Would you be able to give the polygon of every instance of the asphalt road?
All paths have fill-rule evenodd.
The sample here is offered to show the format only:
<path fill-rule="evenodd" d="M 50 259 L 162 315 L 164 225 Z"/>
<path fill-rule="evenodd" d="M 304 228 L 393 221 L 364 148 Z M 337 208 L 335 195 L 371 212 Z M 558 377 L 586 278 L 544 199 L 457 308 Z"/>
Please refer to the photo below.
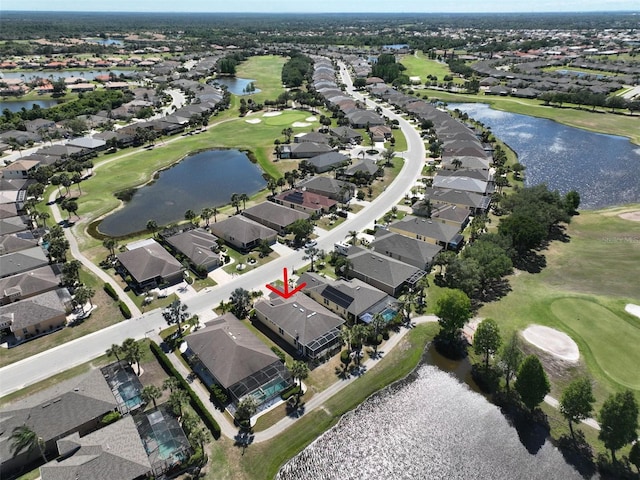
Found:
<path fill-rule="evenodd" d="M 3 396 L 102 355 L 113 344 L 120 344 L 127 338 L 141 339 L 167 326 L 159 310 L 154 310 L 59 346 L 0 369 L 0 396 Z M 403 198 L 406 192 L 420 176 L 426 154 L 424 144 L 415 128 L 404 119 L 388 109 L 383 108 L 383 113 L 392 119 L 397 119 L 407 140 L 408 150 L 402 154 L 406 163 L 395 181 L 381 194 L 362 210 L 337 227 L 318 238 L 318 247 L 327 251 L 332 250 L 335 242 L 344 241 L 350 230 L 360 231 L 373 226 L 376 220 Z M 302 266 L 308 262 L 301 260 L 305 252 L 301 250 L 279 258 L 257 269 L 234 278 L 228 283 L 204 290 L 186 302 L 190 313 L 197 314 L 202 318 L 212 317 L 211 311 L 222 301 L 227 301 L 234 289 L 241 287 L 248 290 L 263 289 L 266 284 L 282 277 L 283 268 L 293 269 Z M 352 82 L 342 65 L 340 73 L 351 94 Z M 359 93 L 353 92 L 355 99 L 366 100 Z M 368 106 L 376 106 L 373 102 L 367 101 Z"/>

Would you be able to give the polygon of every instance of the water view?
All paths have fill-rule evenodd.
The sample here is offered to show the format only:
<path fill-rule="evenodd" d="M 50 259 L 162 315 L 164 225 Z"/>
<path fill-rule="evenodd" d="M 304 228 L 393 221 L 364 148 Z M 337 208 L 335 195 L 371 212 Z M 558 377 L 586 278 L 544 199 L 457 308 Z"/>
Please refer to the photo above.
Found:
<path fill-rule="evenodd" d="M 559 451 L 540 435 L 527 436 L 518 432 L 505 418 L 499 409 L 452 376 L 431 365 L 424 365 L 418 369 L 415 380 L 394 386 L 369 399 L 282 467 L 276 478 L 280 480 L 307 479 L 450 479 L 535 480 L 562 479 L 567 480 L 583 478 L 564 459 Z"/>
<path fill-rule="evenodd" d="M 223 77 L 212 80 L 210 83 L 226 86 L 229 92 L 236 95 L 248 95 L 261 92 L 261 90 L 257 88 L 247 92 L 247 87 L 256 81 L 253 79 L 249 79 L 234 77 Z"/>
<path fill-rule="evenodd" d="M 27 110 L 31 110 L 35 104 L 42 108 L 49 108 L 58 104 L 57 100 L 30 100 L 28 101 L 4 101 L 0 102 L 0 111 L 7 109 L 12 112 L 17 112 L 24 108 Z"/>
<path fill-rule="evenodd" d="M 165 225 L 184 220 L 184 213 L 190 209 L 198 213 L 205 207 L 218 206 L 228 204 L 233 193 L 245 193 L 250 196 L 262 189 L 266 184 L 259 167 L 251 162 L 245 153 L 235 150 L 208 150 L 187 157 L 172 167 L 159 173 L 153 182 L 138 189 L 128 203 L 121 209 L 106 217 L 99 225 L 99 231 L 109 236 L 121 236 L 144 230 L 149 220 L 155 220 L 158 225 Z"/>
<path fill-rule="evenodd" d="M 552 189 L 564 193 L 573 189 L 579 191 L 581 198 L 581 208 L 592 209 L 640 201 L 640 146 L 632 144 L 627 138 L 595 133 L 563 125 L 550 120 L 494 110 L 486 104 L 474 103 L 448 104 L 449 109 L 459 109 L 492 129 L 493 133 L 518 153 L 520 162 L 525 166 L 525 184 L 530 185 L 545 183 Z"/>
<path fill-rule="evenodd" d="M 118 69 L 104 70 L 86 70 L 46 70 L 24 71 L 19 71 L 1 72 L 0 77 L 8 79 L 21 79 L 25 82 L 29 82 L 38 78 L 45 79 L 52 79 L 76 77 L 83 78 L 89 81 L 94 80 L 96 76 L 113 74 L 119 76 L 122 74 L 129 77 L 138 75 L 136 70 L 122 70 Z"/>

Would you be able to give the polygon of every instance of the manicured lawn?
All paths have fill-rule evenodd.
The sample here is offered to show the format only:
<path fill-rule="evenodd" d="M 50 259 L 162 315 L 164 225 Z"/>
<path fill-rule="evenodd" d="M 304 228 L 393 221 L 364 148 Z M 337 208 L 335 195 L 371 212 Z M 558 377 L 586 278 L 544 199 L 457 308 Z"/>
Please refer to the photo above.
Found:
<path fill-rule="evenodd" d="M 286 57 L 271 55 L 269 56 L 253 56 L 241 64 L 237 67 L 236 76 L 242 78 L 248 78 L 255 79 L 254 85 L 262 91 L 252 95 L 246 95 L 241 98 L 250 99 L 260 103 L 267 99 L 275 100 L 279 94 L 283 92 L 281 77 L 282 67 L 286 61 Z"/>
<path fill-rule="evenodd" d="M 500 300 L 483 306 L 477 316 L 496 318 L 504 338 L 530 324 L 542 324 L 565 332 L 577 342 L 581 355 L 581 364 L 585 365 L 588 373 L 596 382 L 595 394 L 599 405 L 608 394 L 630 387 L 640 399 L 640 383 L 635 366 L 640 360 L 637 346 L 640 341 L 640 320 L 623 311 L 627 303 L 639 303 L 640 293 L 637 280 L 637 267 L 640 263 L 640 243 L 629 239 L 640 238 L 640 223 L 621 219 L 618 214 L 625 211 L 639 210 L 639 205 L 597 211 L 583 211 L 573 219 L 566 232 L 571 237 L 569 242 L 554 241 L 548 249 L 538 253 L 545 256 L 546 267 L 539 273 L 518 272 L 509 278 L 512 291 Z M 572 376 L 582 373 L 584 369 L 578 368 L 561 381 L 568 382 Z M 562 390 L 554 386 L 552 393 L 559 394 Z"/>
<path fill-rule="evenodd" d="M 494 109 L 554 120 L 563 124 L 595 132 L 628 137 L 634 144 L 640 144 L 640 115 L 613 114 L 608 110 L 598 109 L 594 112 L 586 109 L 562 108 L 546 106 L 539 100 L 520 99 L 509 97 L 502 97 L 482 95 L 454 94 L 440 91 L 424 89 L 430 99 L 440 99 L 447 102 L 481 102 L 490 104 Z"/>
<path fill-rule="evenodd" d="M 428 75 L 434 75 L 438 78 L 438 82 L 444 82 L 444 76 L 449 75 L 453 76 L 453 82 L 457 84 L 463 84 L 464 80 L 454 75 L 451 71 L 446 63 L 429 59 L 421 52 L 416 52 L 416 55 L 405 55 L 401 56 L 400 61 L 407 69 L 404 73 L 410 77 L 415 76 L 419 76 L 422 84 L 424 84 Z"/>
<path fill-rule="evenodd" d="M 262 114 L 262 122 L 268 126 L 287 127 L 291 127 L 294 122 L 305 122 L 306 118 L 311 116 L 309 112 L 295 111 L 290 111 L 282 111 L 279 115 L 275 116 L 266 115 Z M 292 127 L 294 128 L 306 128 L 304 127 Z"/>

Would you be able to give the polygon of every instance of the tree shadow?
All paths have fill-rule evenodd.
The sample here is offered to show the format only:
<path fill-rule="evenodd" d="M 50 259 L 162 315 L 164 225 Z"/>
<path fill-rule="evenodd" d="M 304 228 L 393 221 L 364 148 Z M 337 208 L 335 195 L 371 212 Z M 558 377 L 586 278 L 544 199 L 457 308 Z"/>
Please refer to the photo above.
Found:
<path fill-rule="evenodd" d="M 293 401 L 287 401 L 286 406 L 286 415 L 291 418 L 296 418 L 296 419 L 301 417 L 305 414 L 306 410 L 306 405 L 304 402 L 300 402 L 292 397 L 290 397 L 290 400 L 293 399 Z"/>
<path fill-rule="evenodd" d="M 575 439 L 568 435 L 563 435 L 558 439 L 557 444 L 558 448 L 562 454 L 566 462 L 574 467 L 580 474 L 584 478 L 592 478 L 595 474 L 597 470 L 593 457 L 592 449 L 586 440 L 583 432 L 579 430 L 574 430 L 575 434 Z"/>
<path fill-rule="evenodd" d="M 510 425 L 516 429 L 520 442 L 527 450 L 532 455 L 536 455 L 545 443 L 550 433 L 550 429 L 545 414 L 538 409 L 532 413 L 524 409 L 512 400 L 507 400 L 501 406 L 501 410 L 507 419 Z"/>
<path fill-rule="evenodd" d="M 247 447 L 252 444 L 255 438 L 253 432 L 242 429 L 234 436 L 234 446 L 242 448 L 242 454 L 243 456 Z"/>
<path fill-rule="evenodd" d="M 499 300 L 501 298 L 507 295 L 512 289 L 509 282 L 507 278 L 502 278 L 489 282 L 481 293 L 480 300 L 485 303 L 488 303 Z"/>
<path fill-rule="evenodd" d="M 520 270 L 525 271 L 529 273 L 540 273 L 542 269 L 546 267 L 546 257 L 542 254 L 538 253 L 534 251 L 529 251 L 517 256 L 514 260 L 514 267 Z"/>
<path fill-rule="evenodd" d="M 556 224 L 551 227 L 548 237 L 548 242 L 555 241 L 560 241 L 564 243 L 570 242 L 571 236 L 566 233 L 566 226 L 562 224 Z"/>

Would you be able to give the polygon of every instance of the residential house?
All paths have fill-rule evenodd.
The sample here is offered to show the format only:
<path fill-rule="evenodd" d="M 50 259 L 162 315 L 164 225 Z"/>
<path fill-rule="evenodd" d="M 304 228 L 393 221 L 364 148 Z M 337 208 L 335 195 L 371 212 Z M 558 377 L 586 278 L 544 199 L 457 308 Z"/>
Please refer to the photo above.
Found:
<path fill-rule="evenodd" d="M 300 354 L 311 360 L 319 360 L 324 356 L 330 354 L 341 347 L 340 330 L 345 321 L 340 317 L 304 294 L 299 292 L 286 299 L 273 294 L 266 298 L 259 299 L 254 305 L 257 320 L 272 331 Z"/>
<path fill-rule="evenodd" d="M 293 159 L 310 158 L 333 151 L 333 150 L 327 143 L 304 142 L 300 143 L 297 143 L 282 145 L 281 158 L 289 158 Z"/>
<path fill-rule="evenodd" d="M 356 110 L 346 116 L 352 128 L 364 128 L 371 127 L 379 125 L 385 125 L 385 121 L 380 115 L 373 111 L 369 110 Z"/>
<path fill-rule="evenodd" d="M 291 375 L 282 361 L 237 318 L 230 312 L 222 316 L 208 322 L 205 327 L 192 333 L 185 338 L 187 345 L 186 356 L 193 365 L 194 369 L 207 385 L 218 384 L 225 390 L 232 405 L 236 407 L 241 400 L 251 396 L 257 401 L 259 410 L 263 407 L 268 406 L 273 399 L 279 398 L 280 393 L 291 385 Z"/>
<path fill-rule="evenodd" d="M 123 277 L 130 276 L 134 288 L 139 292 L 149 288 L 155 288 L 162 285 L 173 285 L 183 280 L 183 265 L 178 261 L 163 247 L 153 239 L 147 239 L 127 246 L 129 250 L 116 254 L 118 262 L 117 269 Z"/>
<path fill-rule="evenodd" d="M 0 410 L 0 464 L 0 470 L 6 475 L 26 470 L 28 465 L 37 460 L 40 456 L 38 449 L 24 450 L 18 455 L 14 455 L 11 446 L 10 436 L 14 429 L 26 425 L 44 441 L 44 451 L 48 458 L 58 457 L 57 441 L 75 432 L 83 436 L 100 427 L 102 417 L 115 409 L 116 403 L 111 391 L 100 370 L 96 369 L 71 379 L 58 383 L 54 386 L 25 398 Z"/>
<path fill-rule="evenodd" d="M 8 217 L 4 218 L 0 218 L 0 235 L 4 235 L 15 234 L 20 232 L 24 232 L 28 230 L 30 221 L 26 216 L 21 215 L 19 216 Z M 3 273 L 0 269 L 0 276 Z"/>
<path fill-rule="evenodd" d="M 38 241 L 32 233 L 32 231 L 26 231 L 18 232 L 0 236 L 0 255 L 3 255 L 31 248 L 38 246 Z"/>
<path fill-rule="evenodd" d="M 356 130 L 346 126 L 339 126 L 341 127 L 331 128 L 330 130 L 330 134 L 336 137 L 340 142 L 345 143 L 359 144 L 362 140 L 362 134 Z"/>
<path fill-rule="evenodd" d="M 104 150 L 107 148 L 105 140 L 99 138 L 85 137 L 81 137 L 70 140 L 67 145 L 80 148 L 87 150 L 92 153 L 96 153 Z"/>
<path fill-rule="evenodd" d="M 46 292 L 57 289 L 60 285 L 61 276 L 58 266 L 46 265 L 41 267 L 18 274 L 0 279 L 0 305 L 4 305 L 28 298 Z"/>
<path fill-rule="evenodd" d="M 386 125 L 377 125 L 371 127 L 369 131 L 371 138 L 374 142 L 383 142 L 390 139 L 392 136 L 392 132 L 391 128 Z"/>
<path fill-rule="evenodd" d="M 387 256 L 408 264 L 425 271 L 429 272 L 435 256 L 442 250 L 441 246 L 419 240 L 386 230 L 382 229 L 378 229 L 375 234 L 375 239 L 370 245 L 371 249 L 376 252 Z"/>
<path fill-rule="evenodd" d="M 313 176 L 298 183 L 298 188 L 313 193 L 325 196 L 342 203 L 348 202 L 354 195 L 356 186 L 349 182 L 344 181 L 325 176 Z"/>
<path fill-rule="evenodd" d="M 0 278 L 4 278 L 41 267 L 47 265 L 49 261 L 43 249 L 39 246 L 34 247 L 6 254 L 0 256 Z"/>
<path fill-rule="evenodd" d="M 308 133 L 301 133 L 294 136 L 294 143 L 298 143 L 311 142 L 319 144 L 329 144 L 329 136 L 325 134 L 318 132 L 310 132 Z"/>
<path fill-rule="evenodd" d="M 323 173 L 347 164 L 349 161 L 349 157 L 338 152 L 328 152 L 311 158 L 307 160 L 310 165 L 312 165 L 316 173 Z"/>
<path fill-rule="evenodd" d="M 263 202 L 252 207 L 245 209 L 242 213 L 242 215 L 263 225 L 277 231 L 281 235 L 285 235 L 289 226 L 297 220 L 304 220 L 309 218 L 309 214 L 272 202 Z"/>
<path fill-rule="evenodd" d="M 299 277 L 298 285 L 305 284 L 303 292 L 320 304 L 352 323 L 358 320 L 368 323 L 373 316 L 377 313 L 394 310 L 396 302 L 394 298 L 373 286 L 354 278 L 350 280 L 342 279 L 334 280 L 323 277 L 315 273 L 305 272 Z"/>
<path fill-rule="evenodd" d="M 493 182 L 481 180 L 470 176 L 466 176 L 463 172 L 457 172 L 461 174 L 455 176 L 451 175 L 436 175 L 433 181 L 432 188 L 438 188 L 449 189 L 461 191 L 465 191 L 475 193 L 482 195 L 491 195 L 495 190 L 495 186 Z"/>
<path fill-rule="evenodd" d="M 241 215 L 236 215 L 224 220 L 210 225 L 210 229 L 213 234 L 222 239 L 227 243 L 240 251 L 247 252 L 257 247 L 262 241 L 266 241 L 270 245 L 274 244 L 277 239 L 277 231 L 261 224 Z"/>
<path fill-rule="evenodd" d="M 132 416 L 125 416 L 124 418 L 96 431 L 82 437 L 77 432 L 60 439 L 56 442 L 59 458 L 51 461 L 40 467 L 40 480 L 75 480 L 80 479 L 105 480 L 141 480 L 151 477 L 151 466 L 148 456 L 141 439 Z"/>
<path fill-rule="evenodd" d="M 275 197 L 274 201 L 279 204 L 289 207 L 293 209 L 305 212 L 311 215 L 322 215 L 334 210 L 337 205 L 336 201 L 322 195 L 298 189 L 293 189 L 281 193 Z"/>
<path fill-rule="evenodd" d="M 0 307 L 0 329 L 9 329 L 14 336 L 17 343 L 52 332 L 65 326 L 67 314 L 71 311 L 71 296 L 66 288 L 60 288 L 49 291 L 12 303 Z"/>
<path fill-rule="evenodd" d="M 169 237 L 165 239 L 167 244 L 173 249 L 174 253 L 179 253 L 188 258 L 190 264 L 197 270 L 210 271 L 221 265 L 219 248 L 216 237 L 200 227 L 195 229 L 188 230 Z"/>
<path fill-rule="evenodd" d="M 464 240 L 458 227 L 435 221 L 425 218 L 408 215 L 401 219 L 389 225 L 388 229 L 393 232 L 423 241 L 438 245 L 446 249 L 458 250 L 462 245 Z"/>
<path fill-rule="evenodd" d="M 405 287 L 413 287 L 426 273 L 425 271 L 413 266 L 371 250 L 357 247 L 352 247 L 348 253 L 348 268 L 344 276 L 356 278 L 383 291 L 392 296 L 397 297 Z"/>
<path fill-rule="evenodd" d="M 40 162 L 36 160 L 19 159 L 2 168 L 0 171 L 3 177 L 9 180 L 12 179 L 27 179 L 40 166 Z"/>
<path fill-rule="evenodd" d="M 475 193 L 458 190 L 444 189 L 436 189 L 429 187 L 424 191 L 424 199 L 430 201 L 433 207 L 439 204 L 447 204 L 454 205 L 460 208 L 468 208 L 475 214 L 487 212 L 491 202 L 491 196 L 486 196 Z"/>
<path fill-rule="evenodd" d="M 352 178 L 355 182 L 357 178 L 362 177 L 368 179 L 372 177 L 377 173 L 379 168 L 375 160 L 367 158 L 365 159 L 361 159 L 356 161 L 342 172 L 342 176 L 348 178 Z"/>

